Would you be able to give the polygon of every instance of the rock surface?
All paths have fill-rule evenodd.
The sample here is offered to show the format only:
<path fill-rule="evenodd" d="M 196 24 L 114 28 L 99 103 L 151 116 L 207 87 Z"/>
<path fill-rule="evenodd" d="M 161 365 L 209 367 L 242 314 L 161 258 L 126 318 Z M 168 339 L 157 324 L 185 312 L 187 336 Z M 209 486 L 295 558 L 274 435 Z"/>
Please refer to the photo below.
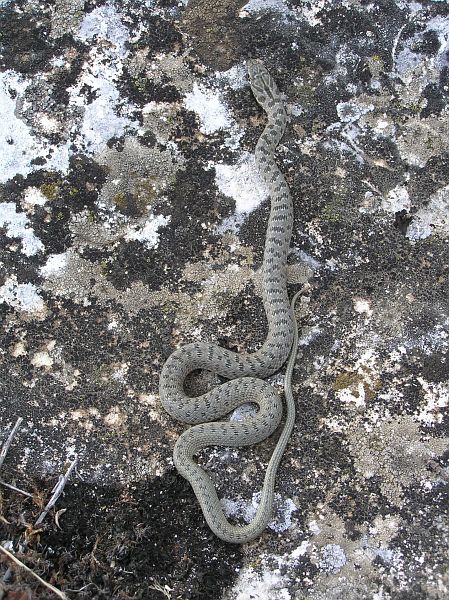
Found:
<path fill-rule="evenodd" d="M 448 598 L 449 592 L 449 364 L 449 5 L 446 1 L 362 0 L 252 0 L 248 2 L 191 0 L 0 1 L 0 329 L 0 443 L 6 439 L 18 416 L 24 418 L 1 469 L 1 480 L 34 494 L 32 499 L 0 486 L 0 542 L 48 581 L 75 598 L 275 600 Z M 210 533 L 189 485 L 173 470 L 172 447 L 184 426 L 169 419 L 158 402 L 158 375 L 171 350 L 186 342 L 209 339 L 237 351 L 255 350 L 267 335 L 259 280 L 269 200 L 254 165 L 253 150 L 266 120 L 246 81 L 245 58 L 261 57 L 284 92 L 291 122 L 276 155 L 291 188 L 295 206 L 295 223 L 288 268 L 291 295 L 306 282 L 311 285 L 297 312 L 302 337 L 293 383 L 297 401 L 297 424 L 278 476 L 274 521 L 260 539 L 241 547 L 224 544 Z M 198 458 L 215 478 L 228 514 L 243 522 L 253 515 L 275 438 L 249 449 L 212 448 Z M 54 597 L 29 576 L 12 569 L 0 584 L 5 598 Z M 56 483 L 76 454 L 79 462 L 55 508 L 38 531 L 32 526 Z M 188 382 L 192 392 L 220 383 L 213 374 L 201 373 Z M 270 379 L 282 390 L 282 373 Z"/>

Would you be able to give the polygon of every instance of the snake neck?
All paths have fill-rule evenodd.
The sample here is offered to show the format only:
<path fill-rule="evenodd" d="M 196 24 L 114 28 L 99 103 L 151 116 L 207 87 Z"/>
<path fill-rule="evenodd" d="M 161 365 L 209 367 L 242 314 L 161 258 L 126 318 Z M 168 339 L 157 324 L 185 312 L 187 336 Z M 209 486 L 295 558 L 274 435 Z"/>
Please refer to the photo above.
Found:
<path fill-rule="evenodd" d="M 274 155 L 276 148 L 280 141 L 285 131 L 287 123 L 287 114 L 284 106 L 281 101 L 269 100 L 263 107 L 267 114 L 268 122 L 264 130 L 257 143 L 255 151 L 257 161 L 262 157 L 262 154 L 271 156 Z"/>
<path fill-rule="evenodd" d="M 287 118 L 285 110 L 282 102 L 270 101 L 264 108 L 268 115 L 268 122 L 256 146 L 256 161 L 270 195 L 271 208 L 267 230 L 262 273 L 262 296 L 268 323 L 268 333 L 267 340 L 256 354 L 272 360 L 272 364 L 277 363 L 275 371 L 286 361 L 293 341 L 293 318 L 287 291 L 287 277 L 286 266 L 293 225 L 293 205 L 288 186 L 283 175 L 275 163 L 274 156 L 275 150 L 285 130 Z"/>

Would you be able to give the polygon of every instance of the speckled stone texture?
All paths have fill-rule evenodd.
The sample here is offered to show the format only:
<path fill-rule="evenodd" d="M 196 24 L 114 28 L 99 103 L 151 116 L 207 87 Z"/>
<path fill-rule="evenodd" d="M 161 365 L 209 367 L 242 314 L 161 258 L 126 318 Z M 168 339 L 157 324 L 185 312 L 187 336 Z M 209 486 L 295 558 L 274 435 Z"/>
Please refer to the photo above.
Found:
<path fill-rule="evenodd" d="M 79 600 L 94 598 L 262 600 L 443 599 L 449 597 L 449 280 L 449 3 L 445 1 L 365 0 L 264 0 L 208 2 L 204 0 L 0 1 L 0 444 L 19 416 L 24 419 L 1 469 L 0 479 L 34 494 L 34 501 L 0 485 L 0 541 L 45 579 Z M 239 352 L 258 349 L 267 335 L 261 298 L 260 269 L 270 202 L 251 155 L 266 120 L 247 86 L 244 60 L 249 57 L 262 58 L 285 95 L 290 124 L 275 157 L 290 186 L 296 215 L 288 269 L 290 295 L 308 281 L 310 288 L 297 310 L 302 342 L 292 382 L 297 400 L 297 422 L 278 475 L 274 521 L 260 539 L 240 547 L 229 546 L 211 535 L 189 485 L 174 470 L 171 456 L 175 441 L 184 428 L 164 413 L 158 398 L 159 373 L 167 357 L 182 343 L 209 340 Z M 249 449 L 209 448 L 198 459 L 216 481 L 227 514 L 243 524 L 254 515 L 265 469 L 277 436 Z M 0 563 L 0 595 L 9 600 L 29 592 L 32 598 L 53 597 L 32 579 Z M 79 465 L 40 533 L 31 528 L 56 482 L 76 453 Z M 213 373 L 195 373 L 186 387 L 194 395 L 221 382 Z M 269 381 L 282 390 L 282 371 Z M 252 407 L 243 407 L 230 418 L 243 418 Z"/>

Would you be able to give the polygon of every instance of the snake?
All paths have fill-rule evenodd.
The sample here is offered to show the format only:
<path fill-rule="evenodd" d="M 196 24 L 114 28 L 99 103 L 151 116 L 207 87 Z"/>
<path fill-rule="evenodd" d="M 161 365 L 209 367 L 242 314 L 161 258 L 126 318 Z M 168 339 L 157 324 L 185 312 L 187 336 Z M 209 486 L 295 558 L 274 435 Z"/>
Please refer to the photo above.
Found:
<path fill-rule="evenodd" d="M 250 353 L 237 353 L 209 342 L 199 341 L 186 344 L 172 352 L 164 364 L 160 375 L 159 390 L 162 406 L 173 418 L 191 425 L 176 441 L 173 453 L 173 462 L 179 473 L 191 484 L 208 525 L 217 537 L 229 543 L 242 544 L 251 541 L 260 536 L 270 522 L 272 515 L 276 474 L 295 422 L 295 404 L 291 388 L 291 380 L 298 344 L 298 330 L 294 315 L 295 302 L 302 290 L 296 294 L 290 303 L 288 296 L 286 265 L 293 225 L 293 204 L 288 185 L 274 158 L 275 150 L 285 131 L 287 116 L 283 98 L 272 76 L 260 59 L 249 59 L 247 65 L 250 86 L 255 98 L 267 115 L 267 123 L 256 145 L 255 152 L 256 165 L 267 187 L 271 202 L 261 271 L 262 299 L 268 323 L 268 333 L 265 341 L 257 351 Z M 254 518 L 244 525 L 233 524 L 225 517 L 214 483 L 209 475 L 193 458 L 206 446 L 242 447 L 259 443 L 273 434 L 282 421 L 283 407 L 281 396 L 265 379 L 276 372 L 287 362 L 284 387 L 287 411 L 283 428 L 267 467 L 258 508 Z M 184 388 L 185 378 L 193 371 L 199 369 L 210 371 L 228 380 L 203 394 L 195 397 L 188 396 Z M 241 421 L 220 420 L 246 402 L 257 404 L 258 411 Z"/>

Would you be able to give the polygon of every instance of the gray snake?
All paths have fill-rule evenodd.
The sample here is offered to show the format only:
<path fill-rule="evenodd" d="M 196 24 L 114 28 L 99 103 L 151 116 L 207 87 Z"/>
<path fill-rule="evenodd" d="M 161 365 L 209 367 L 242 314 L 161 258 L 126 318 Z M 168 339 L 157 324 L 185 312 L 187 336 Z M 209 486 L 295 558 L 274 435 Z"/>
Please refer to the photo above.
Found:
<path fill-rule="evenodd" d="M 268 336 L 260 349 L 253 353 L 238 354 L 207 342 L 190 343 L 174 351 L 167 360 L 162 369 L 159 388 L 162 405 L 171 416 L 192 426 L 179 437 L 174 447 L 174 463 L 180 474 L 190 482 L 210 528 L 219 538 L 232 543 L 244 543 L 258 537 L 267 526 L 271 518 L 276 473 L 294 424 L 295 408 L 290 382 L 297 349 L 298 335 L 293 309 L 298 292 L 290 305 L 287 292 L 286 264 L 293 224 L 293 207 L 288 186 L 274 159 L 274 152 L 285 130 L 287 118 L 283 100 L 274 80 L 260 61 L 252 60 L 247 62 L 252 93 L 267 114 L 268 122 L 257 143 L 255 153 L 257 165 L 268 187 L 271 199 L 271 208 L 267 230 L 262 270 L 262 297 L 268 323 Z M 284 383 L 287 411 L 286 421 L 266 471 L 259 508 L 253 520 L 248 524 L 241 526 L 231 524 L 224 515 L 215 487 L 209 476 L 192 458 L 204 447 L 209 445 L 246 446 L 260 442 L 272 434 L 280 424 L 283 410 L 281 398 L 275 389 L 263 380 L 280 369 L 290 354 Z M 188 374 L 197 369 L 205 369 L 228 379 L 225 383 L 198 397 L 189 397 L 184 390 L 184 382 Z M 256 414 L 241 421 L 216 421 L 247 401 L 256 404 L 259 409 Z"/>

